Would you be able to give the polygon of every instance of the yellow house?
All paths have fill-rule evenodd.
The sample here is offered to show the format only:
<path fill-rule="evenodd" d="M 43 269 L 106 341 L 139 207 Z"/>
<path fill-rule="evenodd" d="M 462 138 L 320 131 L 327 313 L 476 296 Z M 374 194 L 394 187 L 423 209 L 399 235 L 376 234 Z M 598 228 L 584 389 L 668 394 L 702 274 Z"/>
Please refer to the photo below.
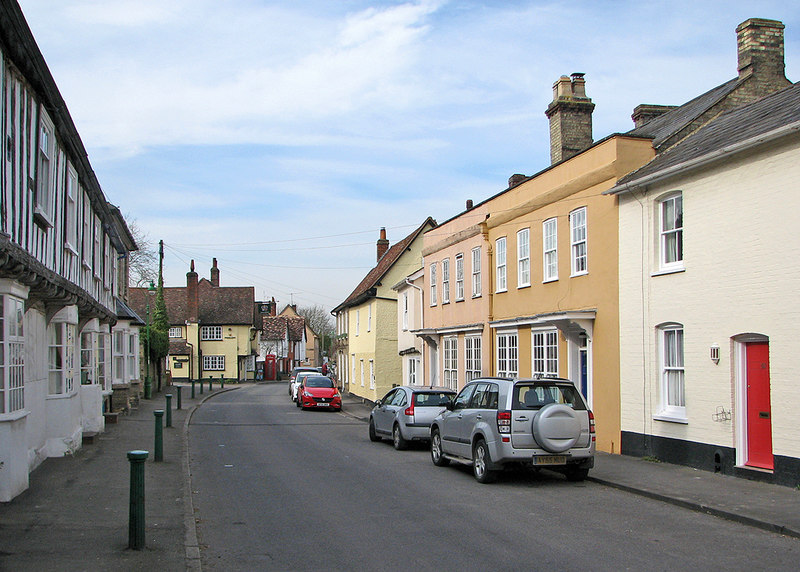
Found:
<path fill-rule="evenodd" d="M 346 376 L 339 372 L 339 378 L 345 380 L 345 389 L 355 395 L 374 402 L 394 386 L 402 384 L 402 362 L 397 350 L 397 292 L 391 288 L 421 264 L 422 234 L 437 224 L 429 217 L 410 234 L 389 248 L 385 229 L 381 229 L 380 238 L 377 243 L 377 264 L 346 299 L 331 312 L 337 317 L 337 323 L 346 323 L 349 355 L 346 362 L 349 369 Z"/>

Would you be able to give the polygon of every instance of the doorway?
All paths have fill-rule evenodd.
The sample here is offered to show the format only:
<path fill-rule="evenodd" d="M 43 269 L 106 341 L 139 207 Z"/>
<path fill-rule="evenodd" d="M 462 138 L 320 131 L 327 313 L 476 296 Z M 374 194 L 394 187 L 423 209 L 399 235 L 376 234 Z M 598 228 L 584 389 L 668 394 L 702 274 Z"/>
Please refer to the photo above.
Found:
<path fill-rule="evenodd" d="M 745 465 L 762 469 L 772 470 L 774 466 L 772 446 L 770 386 L 769 351 L 769 342 L 758 341 L 744 343 L 744 364 L 745 402 L 746 458 Z"/>

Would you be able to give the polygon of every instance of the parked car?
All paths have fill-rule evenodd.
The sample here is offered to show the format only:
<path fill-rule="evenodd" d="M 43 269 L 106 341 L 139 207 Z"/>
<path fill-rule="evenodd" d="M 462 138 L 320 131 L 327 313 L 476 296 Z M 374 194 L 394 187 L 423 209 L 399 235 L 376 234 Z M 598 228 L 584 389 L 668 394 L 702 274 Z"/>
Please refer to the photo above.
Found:
<path fill-rule="evenodd" d="M 446 405 L 451 402 L 456 392 L 448 388 L 432 386 L 401 386 L 393 389 L 381 399 L 377 401 L 370 414 L 369 425 L 369 437 L 371 441 L 380 441 L 384 437 L 391 438 L 395 449 L 400 450 L 407 448 L 409 441 L 429 441 L 431 421 L 445 409 Z"/>
<path fill-rule="evenodd" d="M 290 374 L 289 383 L 289 395 L 293 395 L 293 390 L 292 385 L 295 381 L 297 374 L 302 371 L 307 372 L 311 372 L 320 373 L 320 369 L 318 368 L 307 366 L 299 366 L 293 368 Z"/>
<path fill-rule="evenodd" d="M 572 481 L 584 480 L 594 465 L 595 449 L 595 418 L 580 393 L 573 383 L 566 379 L 546 378 L 512 380 L 496 378 L 484 378 L 471 381 L 459 393 L 445 411 L 433 420 L 431 426 L 431 459 L 436 466 L 446 466 L 452 460 L 472 464 L 474 477 L 481 483 L 491 482 L 505 465 L 513 463 L 561 471 Z"/>
<path fill-rule="evenodd" d="M 317 369 L 311 370 L 299 371 L 291 382 L 290 381 L 289 390 L 292 400 L 296 402 L 297 400 L 297 392 L 300 385 L 303 379 L 308 376 L 317 376 L 321 375 Z"/>
<path fill-rule="evenodd" d="M 325 408 L 340 411 L 342 407 L 342 401 L 341 396 L 333 381 L 329 377 L 320 375 L 306 375 L 302 379 L 297 392 L 297 406 L 304 409 L 309 408 Z"/>

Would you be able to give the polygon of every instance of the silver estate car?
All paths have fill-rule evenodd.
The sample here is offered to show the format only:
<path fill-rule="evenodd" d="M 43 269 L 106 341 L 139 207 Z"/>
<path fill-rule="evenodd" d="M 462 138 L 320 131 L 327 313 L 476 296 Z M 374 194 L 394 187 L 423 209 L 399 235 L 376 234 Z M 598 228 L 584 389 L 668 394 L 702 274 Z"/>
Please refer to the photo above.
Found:
<path fill-rule="evenodd" d="M 431 459 L 436 466 L 445 466 L 452 461 L 472 464 L 474 477 L 481 483 L 492 482 L 503 465 L 514 463 L 563 472 L 570 481 L 584 480 L 594 465 L 595 447 L 595 419 L 575 385 L 569 380 L 553 378 L 519 379 L 482 378 L 471 381 L 459 393 L 450 406 L 431 422 Z"/>
<path fill-rule="evenodd" d="M 370 414 L 369 425 L 369 436 L 372 441 L 379 441 L 384 437 L 391 438 L 395 448 L 399 450 L 407 448 L 409 440 L 426 441 L 430 438 L 430 425 L 432 420 L 441 413 L 457 393 L 447 387 L 425 386 L 400 386 L 393 389 L 385 395 L 383 399 L 377 401 Z"/>

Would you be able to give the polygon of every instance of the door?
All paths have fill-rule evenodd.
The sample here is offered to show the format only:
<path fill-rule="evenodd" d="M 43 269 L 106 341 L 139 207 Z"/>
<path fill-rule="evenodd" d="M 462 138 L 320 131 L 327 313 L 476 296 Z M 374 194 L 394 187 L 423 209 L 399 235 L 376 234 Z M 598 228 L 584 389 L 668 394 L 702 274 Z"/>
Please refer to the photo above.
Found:
<path fill-rule="evenodd" d="M 772 449 L 770 387 L 769 360 L 769 344 L 764 342 L 745 343 L 746 398 L 747 424 L 747 458 L 746 465 L 770 470 L 774 468 Z"/>
<path fill-rule="evenodd" d="M 581 337 L 580 346 L 578 351 L 579 363 L 579 371 L 580 391 L 586 401 L 588 402 L 588 354 L 587 341 L 585 337 Z"/>

